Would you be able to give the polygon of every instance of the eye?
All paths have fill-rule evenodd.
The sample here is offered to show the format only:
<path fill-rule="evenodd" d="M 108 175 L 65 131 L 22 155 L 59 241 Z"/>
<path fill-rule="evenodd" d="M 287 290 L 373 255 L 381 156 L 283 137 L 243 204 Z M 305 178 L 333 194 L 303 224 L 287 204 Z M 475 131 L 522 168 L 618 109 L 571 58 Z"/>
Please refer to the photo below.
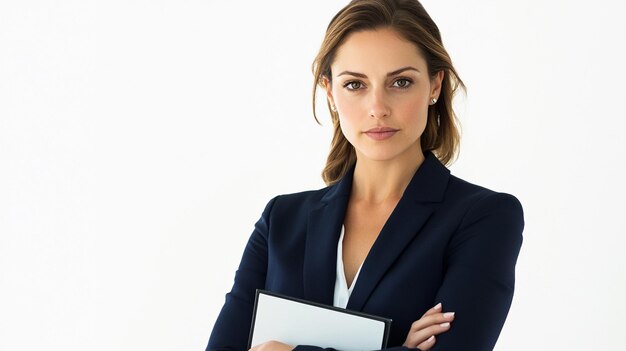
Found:
<path fill-rule="evenodd" d="M 355 85 L 359 86 L 363 84 L 359 81 L 348 81 L 342 86 L 345 88 L 350 91 L 358 90 L 358 88 L 355 88 Z M 348 88 L 349 85 L 352 88 Z"/>
<path fill-rule="evenodd" d="M 402 82 L 404 83 L 398 85 L 397 87 L 401 89 L 406 89 L 412 85 L 412 80 L 405 78 L 401 78 L 397 80 L 396 79 L 395 83 Z"/>

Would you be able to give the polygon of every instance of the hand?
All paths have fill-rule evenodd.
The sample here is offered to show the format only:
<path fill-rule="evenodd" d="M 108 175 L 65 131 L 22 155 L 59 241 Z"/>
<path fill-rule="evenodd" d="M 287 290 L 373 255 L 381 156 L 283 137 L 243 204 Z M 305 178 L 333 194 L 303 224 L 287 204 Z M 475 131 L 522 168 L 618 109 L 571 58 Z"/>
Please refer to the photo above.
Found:
<path fill-rule="evenodd" d="M 249 351 L 289 351 L 293 350 L 294 347 L 277 341 L 272 340 L 264 343 L 259 344 L 251 348 Z"/>
<path fill-rule="evenodd" d="M 426 351 L 433 347 L 436 341 L 435 336 L 449 330 L 450 324 L 454 318 L 454 312 L 441 313 L 442 305 L 439 303 L 429 310 L 418 320 L 413 323 L 403 346 L 410 348 L 418 348 L 423 351 Z"/>

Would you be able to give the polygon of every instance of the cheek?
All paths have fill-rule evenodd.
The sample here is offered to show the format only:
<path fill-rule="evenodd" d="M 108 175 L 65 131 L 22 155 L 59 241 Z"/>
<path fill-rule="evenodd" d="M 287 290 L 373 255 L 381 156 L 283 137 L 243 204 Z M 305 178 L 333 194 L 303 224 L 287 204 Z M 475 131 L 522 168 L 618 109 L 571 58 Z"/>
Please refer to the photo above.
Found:
<path fill-rule="evenodd" d="M 341 107 L 337 107 L 340 109 L 339 120 L 341 128 L 347 138 L 350 139 L 351 135 L 352 135 L 358 132 L 362 126 L 359 124 L 363 122 L 362 118 L 363 112 L 359 110 L 356 104 L 343 104 Z"/>
<path fill-rule="evenodd" d="M 405 112 L 409 112 L 415 115 L 417 115 L 421 117 L 427 115 L 428 109 L 428 101 L 425 100 L 420 98 L 421 99 L 413 99 L 409 101 L 407 101 L 405 105 L 404 103 L 404 108 Z"/>
<path fill-rule="evenodd" d="M 340 115 L 345 119 L 351 120 L 355 120 L 358 116 L 362 116 L 364 112 L 360 101 L 352 99 L 353 100 L 342 98 L 336 100 L 337 107 L 340 111 Z"/>
<path fill-rule="evenodd" d="M 413 124 L 417 124 L 421 126 L 426 124 L 428 113 L 428 101 L 422 101 L 422 99 L 417 99 L 412 101 L 408 102 L 402 106 L 402 115 L 410 119 Z"/>
<path fill-rule="evenodd" d="M 345 138 L 352 143 L 353 141 L 353 137 L 356 126 L 354 124 L 349 118 L 345 118 L 342 113 L 342 115 L 340 115 L 339 120 L 340 128 Z"/>

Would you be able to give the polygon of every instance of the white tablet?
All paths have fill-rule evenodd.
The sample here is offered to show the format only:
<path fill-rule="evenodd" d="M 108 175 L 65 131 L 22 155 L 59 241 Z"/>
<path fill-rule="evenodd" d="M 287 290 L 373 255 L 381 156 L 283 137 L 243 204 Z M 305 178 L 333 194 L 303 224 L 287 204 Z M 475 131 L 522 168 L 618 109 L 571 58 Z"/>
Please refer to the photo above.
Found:
<path fill-rule="evenodd" d="M 311 345 L 348 351 L 381 349 L 386 347 L 390 327 L 392 321 L 389 319 L 295 298 L 272 292 L 258 289 L 256 295 L 253 318 L 250 333 L 248 348 L 273 339 L 293 346 L 300 345 Z"/>

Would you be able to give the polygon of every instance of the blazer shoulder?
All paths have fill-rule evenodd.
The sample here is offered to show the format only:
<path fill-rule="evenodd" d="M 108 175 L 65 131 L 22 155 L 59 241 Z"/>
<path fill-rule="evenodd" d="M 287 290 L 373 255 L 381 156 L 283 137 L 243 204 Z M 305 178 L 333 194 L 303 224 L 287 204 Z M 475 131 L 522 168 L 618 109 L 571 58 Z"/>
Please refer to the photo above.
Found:
<path fill-rule="evenodd" d="M 282 205 L 293 206 L 298 206 L 311 204 L 318 203 L 322 198 L 333 186 L 326 186 L 318 189 L 312 189 L 289 193 L 283 193 L 276 196 L 280 201 Z"/>
<path fill-rule="evenodd" d="M 484 204 L 489 204 L 492 206 L 502 206 L 522 212 L 522 204 L 516 196 L 510 193 L 497 191 L 468 181 L 455 176 L 451 174 L 448 186 L 446 197 L 447 200 L 455 202 L 457 201 L 464 202 L 471 206 L 479 203 Z"/>
<path fill-rule="evenodd" d="M 319 204 L 323 196 L 329 191 L 332 186 L 327 186 L 322 188 L 305 190 L 297 192 L 279 194 L 273 197 L 270 201 L 272 204 L 272 216 L 280 217 L 284 218 L 285 214 L 293 217 L 297 217 L 308 214 L 308 212 Z"/>

